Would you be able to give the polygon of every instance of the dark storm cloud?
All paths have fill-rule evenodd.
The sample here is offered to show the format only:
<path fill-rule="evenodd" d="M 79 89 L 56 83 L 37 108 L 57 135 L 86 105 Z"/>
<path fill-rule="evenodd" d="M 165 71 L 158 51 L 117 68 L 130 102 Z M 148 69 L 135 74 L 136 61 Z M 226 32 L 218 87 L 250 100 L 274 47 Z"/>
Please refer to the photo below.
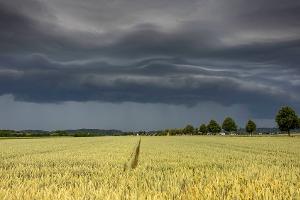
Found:
<path fill-rule="evenodd" d="M 81 31 L 75 32 L 70 30 L 66 30 L 62 27 L 56 24 L 57 23 L 57 19 L 45 5 L 41 3 L 41 1 L 30 0 L 25 4 L 18 0 L 12 1 L 0 1 L 0 42 L 1 46 L 0 51 L 1 55 L 26 55 L 34 53 L 43 53 L 52 56 L 58 57 L 62 59 L 65 57 L 72 58 L 82 54 L 84 51 L 89 49 L 89 45 L 93 46 L 96 38 L 100 38 L 91 33 L 86 32 L 82 33 Z M 83 37 L 84 41 L 79 40 Z"/>
<path fill-rule="evenodd" d="M 270 115 L 279 105 L 286 104 L 299 105 L 300 97 L 295 91 L 300 89 L 299 79 L 300 49 L 299 7 L 299 3 L 295 1 L 285 2 L 280 0 L 272 1 L 241 1 L 231 0 L 225 3 L 216 1 L 171 1 L 148 1 L 143 3 L 136 1 L 115 1 L 111 3 L 104 1 L 72 1 L 68 0 L 30 1 L 26 5 L 14 0 L 8 2 L 0 0 L 0 95 L 11 94 L 18 100 L 42 103 L 48 102 L 87 101 L 156 103 L 192 105 L 205 101 L 212 101 L 226 106 L 238 104 L 247 105 L 256 116 Z M 101 12 L 96 12 L 93 8 L 106 9 Z M 163 9 L 168 6 L 168 15 Z"/>
<path fill-rule="evenodd" d="M 1 94 L 13 94 L 18 101 L 45 102 L 84 101 L 127 102 L 125 101 L 148 103 L 159 103 L 176 104 L 195 105 L 199 102 L 204 101 L 209 101 L 218 102 L 224 105 L 241 104 L 245 104 L 251 106 L 255 102 L 254 108 L 259 108 L 260 113 L 274 109 L 274 107 L 286 102 L 293 102 L 294 97 L 285 90 L 288 85 L 284 85 L 283 81 L 278 82 L 270 80 L 264 80 L 250 73 L 246 77 L 244 70 L 235 69 L 227 70 L 214 68 L 198 65 L 186 64 L 186 61 L 181 61 L 169 59 L 154 59 L 123 66 L 111 65 L 104 62 L 97 62 L 81 64 L 56 62 L 39 55 L 35 55 L 20 61 L 16 62 L 14 58 L 12 62 L 7 61 L 7 65 L 12 64 L 17 67 L 2 67 L 0 70 L 0 90 Z M 266 104 L 266 102 L 272 102 L 272 104 Z"/>
<path fill-rule="evenodd" d="M 1 30 L 0 35 L 1 49 L 1 53 L 10 53 L 32 51 L 36 51 L 40 50 L 43 45 L 47 43 L 47 35 L 43 31 L 40 26 L 39 21 L 33 19 L 26 15 L 26 13 L 35 12 L 39 15 L 41 14 L 40 10 L 43 9 L 34 1 L 28 1 L 25 7 L 28 9 L 23 9 L 21 1 L 0 1 L 0 28 Z M 43 38 L 46 41 L 42 41 Z"/>
<path fill-rule="evenodd" d="M 240 1 L 238 8 L 240 17 L 235 20 L 242 22 L 238 25 L 245 24 L 244 29 L 247 26 L 251 28 L 269 29 L 274 30 L 285 27 L 288 28 L 299 29 L 300 21 L 299 23 L 300 15 L 300 5 L 299 1 L 270 0 L 261 1 L 258 0 L 254 1 Z"/>

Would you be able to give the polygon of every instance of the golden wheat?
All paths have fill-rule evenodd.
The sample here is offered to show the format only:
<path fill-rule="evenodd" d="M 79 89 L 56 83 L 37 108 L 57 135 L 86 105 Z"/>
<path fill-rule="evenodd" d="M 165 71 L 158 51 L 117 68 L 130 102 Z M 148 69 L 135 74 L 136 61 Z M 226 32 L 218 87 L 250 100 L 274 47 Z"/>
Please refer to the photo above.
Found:
<path fill-rule="evenodd" d="M 79 138 L 15 139 L 0 139 L 0 199 L 137 199 L 300 199 L 300 137 L 244 137 L 177 136 L 179 137 L 142 137 L 142 144 L 135 170 L 122 171 L 124 163 L 131 153 L 132 148 L 137 142 L 137 137 L 113 137 Z"/>

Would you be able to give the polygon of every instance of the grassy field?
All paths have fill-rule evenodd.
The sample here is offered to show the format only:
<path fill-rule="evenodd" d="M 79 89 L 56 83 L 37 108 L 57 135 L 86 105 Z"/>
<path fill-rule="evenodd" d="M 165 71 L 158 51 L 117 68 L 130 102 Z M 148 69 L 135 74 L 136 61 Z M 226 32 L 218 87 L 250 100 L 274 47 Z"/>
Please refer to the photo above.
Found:
<path fill-rule="evenodd" d="M 128 159 L 138 141 L 138 137 L 54 138 L 32 139 L 0 139 L 0 199 L 137 199 L 287 199 L 300 199 L 300 137 L 236 137 L 196 136 L 180 136 L 176 137 L 142 137 L 141 146 L 137 169 L 124 171 L 124 164 Z"/>

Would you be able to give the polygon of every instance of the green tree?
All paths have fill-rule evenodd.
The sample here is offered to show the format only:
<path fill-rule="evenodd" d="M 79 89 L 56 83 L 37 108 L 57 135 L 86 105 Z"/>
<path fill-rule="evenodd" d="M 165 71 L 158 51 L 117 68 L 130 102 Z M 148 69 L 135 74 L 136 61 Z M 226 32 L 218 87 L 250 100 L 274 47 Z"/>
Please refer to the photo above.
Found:
<path fill-rule="evenodd" d="M 282 131 L 286 131 L 290 137 L 290 130 L 298 127 L 299 120 L 297 115 L 296 113 L 291 107 L 285 106 L 280 109 L 277 114 L 275 120 L 278 125 L 279 129 Z"/>
<path fill-rule="evenodd" d="M 256 126 L 255 122 L 254 122 L 251 120 L 250 119 L 247 123 L 245 128 L 247 133 L 249 133 L 252 137 L 253 132 L 257 131 L 256 130 Z"/>
<path fill-rule="evenodd" d="M 198 128 L 194 128 L 194 133 L 195 135 L 199 135 L 199 129 Z"/>
<path fill-rule="evenodd" d="M 214 120 L 211 120 L 207 126 L 208 133 L 209 132 L 210 132 L 214 134 L 219 133 L 221 132 L 221 128 L 219 124 Z"/>
<path fill-rule="evenodd" d="M 172 129 L 165 129 L 163 132 L 162 130 L 163 134 L 163 135 L 167 135 L 168 136 L 172 134 L 170 134 L 171 130 Z"/>
<path fill-rule="evenodd" d="M 202 135 L 207 134 L 207 126 L 204 124 L 202 124 L 199 128 L 199 130 Z"/>
<path fill-rule="evenodd" d="M 190 134 L 190 135 L 194 134 L 194 130 L 195 131 L 193 126 L 189 124 L 184 128 L 184 131 L 183 129 L 184 134 Z"/>
<path fill-rule="evenodd" d="M 176 135 L 176 129 L 170 129 L 169 131 L 169 135 L 172 135 L 170 136 L 175 135 Z"/>
<path fill-rule="evenodd" d="M 224 131 L 229 132 L 237 131 L 237 126 L 235 122 L 232 118 L 228 117 L 227 116 L 223 122 L 222 127 L 222 128 Z"/>

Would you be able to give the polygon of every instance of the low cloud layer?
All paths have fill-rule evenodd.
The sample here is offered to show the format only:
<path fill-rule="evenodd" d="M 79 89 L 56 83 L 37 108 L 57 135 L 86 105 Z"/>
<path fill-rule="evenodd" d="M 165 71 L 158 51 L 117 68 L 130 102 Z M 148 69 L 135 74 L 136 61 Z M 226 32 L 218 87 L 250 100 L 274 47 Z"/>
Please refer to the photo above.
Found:
<path fill-rule="evenodd" d="M 212 0 L 190 1 L 116 1 L 42 0 L 29 0 L 25 5 L 19 0 L 6 1 L 0 0 L 0 95 L 11 95 L 17 101 L 41 104 L 70 102 L 100 102 L 120 104 L 126 102 L 160 104 L 179 106 L 184 106 L 188 109 L 204 102 L 212 102 L 224 107 L 241 105 L 249 111 L 248 117 L 263 118 L 272 118 L 278 107 L 287 103 L 300 111 L 300 96 L 297 92 L 300 88 L 300 23 L 300 2 L 286 2 L 282 0 L 270 1 L 233 1 L 221 2 Z"/>

